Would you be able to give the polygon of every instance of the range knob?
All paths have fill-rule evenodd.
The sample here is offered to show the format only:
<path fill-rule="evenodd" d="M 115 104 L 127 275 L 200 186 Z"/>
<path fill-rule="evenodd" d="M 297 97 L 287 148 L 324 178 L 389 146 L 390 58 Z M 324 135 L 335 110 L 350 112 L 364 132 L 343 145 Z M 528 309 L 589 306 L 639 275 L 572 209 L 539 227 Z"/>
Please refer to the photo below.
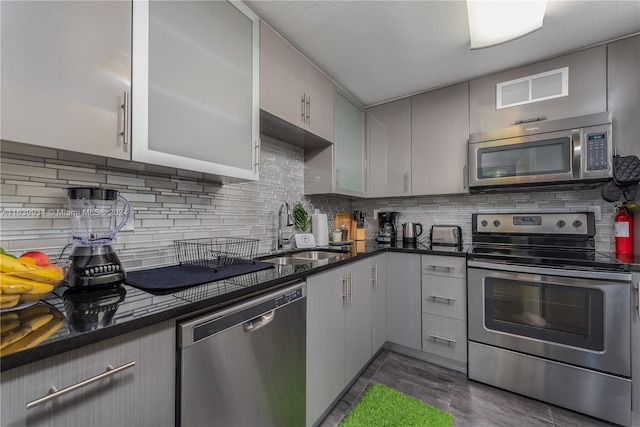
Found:
<path fill-rule="evenodd" d="M 493 224 L 495 227 L 499 227 L 500 226 L 500 222 L 499 220 L 495 220 L 494 219 Z"/>
<path fill-rule="evenodd" d="M 567 223 L 563 220 L 559 220 L 556 224 L 558 228 L 563 228 L 566 224 Z"/>
<path fill-rule="evenodd" d="M 488 223 L 487 220 L 482 220 L 481 223 L 482 226 L 485 227 L 489 224 Z"/>
<path fill-rule="evenodd" d="M 582 226 L 583 225 L 582 221 L 578 220 L 576 220 L 571 224 L 576 228 L 578 228 Z"/>

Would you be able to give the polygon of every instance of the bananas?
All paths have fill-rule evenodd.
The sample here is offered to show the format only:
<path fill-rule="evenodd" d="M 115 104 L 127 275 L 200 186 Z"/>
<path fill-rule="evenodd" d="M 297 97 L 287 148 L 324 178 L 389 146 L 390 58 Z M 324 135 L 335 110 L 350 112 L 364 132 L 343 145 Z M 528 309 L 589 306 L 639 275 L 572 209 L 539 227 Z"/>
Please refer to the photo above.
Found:
<path fill-rule="evenodd" d="M 0 356 L 2 356 L 36 346 L 59 330 L 63 323 L 63 319 L 59 312 L 53 308 L 41 305 L 31 307 L 12 313 L 4 313 L 0 319 L 0 323 L 2 327 L 2 332 L 0 336 Z"/>
<path fill-rule="evenodd" d="M 6 309 L 14 307 L 21 302 L 37 301 L 51 292 L 54 288 L 54 286 L 64 279 L 64 271 L 59 266 L 53 265 L 41 267 L 28 263 L 23 262 L 8 255 L 0 253 L 0 309 Z"/>
<path fill-rule="evenodd" d="M 0 254 L 0 272 L 5 273 L 12 273 L 16 276 L 35 281 L 54 285 L 64 279 L 64 273 L 62 269 L 54 265 L 41 267 L 26 263 L 21 262 L 19 259 L 13 258 L 5 254 Z"/>

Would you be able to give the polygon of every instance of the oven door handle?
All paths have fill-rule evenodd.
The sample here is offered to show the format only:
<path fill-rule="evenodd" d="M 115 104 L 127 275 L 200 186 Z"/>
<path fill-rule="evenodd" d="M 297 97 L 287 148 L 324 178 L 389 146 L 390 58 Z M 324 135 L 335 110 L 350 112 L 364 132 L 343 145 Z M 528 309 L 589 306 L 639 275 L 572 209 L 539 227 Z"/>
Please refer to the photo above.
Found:
<path fill-rule="evenodd" d="M 591 279 L 605 280 L 625 282 L 631 281 L 631 273 L 621 272 L 592 271 L 580 270 L 569 270 L 553 268 L 526 266 L 522 265 L 501 263 L 472 260 L 467 260 L 467 267 L 471 267 L 487 269 L 508 272 L 528 273 L 532 274 L 556 276 Z"/>

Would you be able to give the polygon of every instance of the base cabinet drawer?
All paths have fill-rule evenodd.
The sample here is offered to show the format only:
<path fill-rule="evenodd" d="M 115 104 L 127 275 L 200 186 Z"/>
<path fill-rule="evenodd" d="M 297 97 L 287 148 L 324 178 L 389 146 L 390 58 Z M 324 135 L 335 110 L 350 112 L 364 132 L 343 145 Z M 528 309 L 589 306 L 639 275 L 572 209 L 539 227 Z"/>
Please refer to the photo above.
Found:
<path fill-rule="evenodd" d="M 422 350 L 426 352 L 463 363 L 467 363 L 467 347 L 466 324 L 464 320 L 459 320 L 446 317 L 422 313 Z"/>
<path fill-rule="evenodd" d="M 422 275 L 422 312 L 425 313 L 449 317 L 461 320 L 466 320 L 466 295 L 465 280 L 460 278 Z"/>
<path fill-rule="evenodd" d="M 453 277 L 464 278 L 466 277 L 466 258 L 461 257 L 434 255 L 422 255 L 422 274 Z"/>

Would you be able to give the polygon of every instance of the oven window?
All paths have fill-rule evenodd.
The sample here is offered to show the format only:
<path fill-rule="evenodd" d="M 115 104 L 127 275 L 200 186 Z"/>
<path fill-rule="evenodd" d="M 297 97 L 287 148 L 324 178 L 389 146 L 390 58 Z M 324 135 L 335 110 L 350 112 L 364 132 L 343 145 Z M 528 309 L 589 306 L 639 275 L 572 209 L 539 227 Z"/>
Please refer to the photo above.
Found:
<path fill-rule="evenodd" d="M 567 173 L 571 172 L 570 139 L 566 137 L 542 141 L 478 149 L 478 168 L 477 175 L 479 179 L 547 174 L 556 173 Z"/>
<path fill-rule="evenodd" d="M 604 350 L 604 295 L 600 289 L 527 282 L 488 277 L 485 281 L 485 326 L 489 329 L 571 346 L 598 351 Z"/>

